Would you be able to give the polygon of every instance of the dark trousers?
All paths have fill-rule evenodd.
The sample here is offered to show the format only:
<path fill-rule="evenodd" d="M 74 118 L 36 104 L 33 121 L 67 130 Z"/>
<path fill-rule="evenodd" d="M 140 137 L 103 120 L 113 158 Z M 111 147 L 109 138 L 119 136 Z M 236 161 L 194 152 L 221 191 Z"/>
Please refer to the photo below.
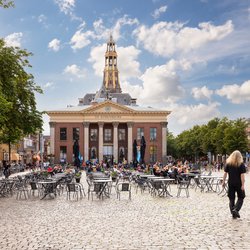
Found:
<path fill-rule="evenodd" d="M 243 201 L 245 197 L 245 191 L 242 190 L 240 186 L 229 185 L 228 189 L 229 205 L 231 213 L 234 209 L 238 211 L 240 211 L 241 208 L 243 204 Z M 235 193 L 237 193 L 237 199 L 238 197 L 236 204 L 235 203 Z"/>

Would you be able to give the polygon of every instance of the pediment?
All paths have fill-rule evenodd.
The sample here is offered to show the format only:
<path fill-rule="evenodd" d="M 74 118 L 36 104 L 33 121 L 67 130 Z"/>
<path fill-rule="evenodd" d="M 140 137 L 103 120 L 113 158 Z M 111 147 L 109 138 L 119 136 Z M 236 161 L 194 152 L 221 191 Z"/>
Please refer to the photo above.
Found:
<path fill-rule="evenodd" d="M 89 114 L 87 113 L 98 114 L 102 113 L 100 114 L 106 113 L 104 114 L 115 113 L 134 113 L 134 110 L 133 110 L 129 108 L 124 106 L 117 103 L 115 103 L 111 101 L 106 101 L 101 103 L 100 103 L 92 105 L 92 106 L 82 111 L 82 113 Z"/>

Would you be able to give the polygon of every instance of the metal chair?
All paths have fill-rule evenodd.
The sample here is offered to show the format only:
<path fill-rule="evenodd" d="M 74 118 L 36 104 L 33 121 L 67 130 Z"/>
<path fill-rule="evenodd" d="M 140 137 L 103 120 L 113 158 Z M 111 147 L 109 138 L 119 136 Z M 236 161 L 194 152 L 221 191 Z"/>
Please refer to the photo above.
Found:
<path fill-rule="evenodd" d="M 30 182 L 30 188 L 31 186 L 30 192 L 30 196 L 32 191 L 32 195 L 34 196 L 36 190 L 38 192 L 38 196 L 40 196 L 40 189 L 36 182 Z"/>
<path fill-rule="evenodd" d="M 16 183 L 17 193 L 16 199 L 20 199 L 22 198 L 22 194 L 23 194 L 25 199 L 28 199 L 29 197 L 29 193 L 28 193 L 29 191 L 24 181 L 18 181 L 20 182 Z"/>
<path fill-rule="evenodd" d="M 147 180 L 142 178 L 139 178 L 136 180 L 135 181 L 137 185 L 136 186 L 136 194 L 138 190 L 138 188 L 140 188 L 142 194 L 144 192 L 148 185 L 147 184 Z"/>
<path fill-rule="evenodd" d="M 178 180 L 177 186 L 178 190 L 177 195 L 177 197 L 180 197 L 181 191 L 184 190 L 185 190 L 187 199 L 189 196 L 189 192 L 188 188 L 189 188 L 190 181 L 188 180 L 183 179 L 181 176 L 177 176 L 177 182 Z"/>
<path fill-rule="evenodd" d="M 83 198 L 81 190 L 81 186 L 79 185 L 77 184 L 79 183 L 68 183 L 66 188 L 67 194 L 67 199 L 71 200 L 69 199 L 71 199 L 71 195 L 69 194 L 73 193 L 73 197 L 76 196 L 77 198 L 77 202 L 78 200 L 78 195 L 80 192 L 80 198 Z"/>
<path fill-rule="evenodd" d="M 120 182 L 122 183 L 118 183 L 116 187 L 117 196 L 117 200 L 119 197 L 119 201 L 120 199 L 121 192 L 129 192 L 129 198 L 131 201 L 131 184 L 128 182 Z"/>
<path fill-rule="evenodd" d="M 152 195 L 156 196 L 157 193 L 159 196 L 163 196 L 164 194 L 163 184 L 162 181 L 154 180 L 156 181 L 151 181 L 152 188 L 153 188 L 151 192 L 152 192 Z"/>
<path fill-rule="evenodd" d="M 92 182 L 91 180 L 87 178 L 88 190 L 88 201 L 91 193 L 92 200 L 93 202 L 93 194 L 95 193 L 96 195 L 100 194 L 101 191 L 103 187 L 103 184 L 97 183 Z M 103 192 L 102 195 L 101 195 L 98 197 L 103 199 Z"/>

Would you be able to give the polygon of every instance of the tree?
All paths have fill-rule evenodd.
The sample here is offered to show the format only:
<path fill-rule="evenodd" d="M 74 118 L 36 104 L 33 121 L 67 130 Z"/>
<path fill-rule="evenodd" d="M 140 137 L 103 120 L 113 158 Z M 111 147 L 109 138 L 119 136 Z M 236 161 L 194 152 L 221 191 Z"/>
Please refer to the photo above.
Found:
<path fill-rule="evenodd" d="M 232 123 L 227 119 L 229 118 L 223 117 L 225 118 L 221 119 L 218 125 L 215 130 L 213 136 L 214 134 L 215 150 L 216 154 L 226 155 L 226 150 L 224 145 L 225 131 L 230 125 Z"/>
<path fill-rule="evenodd" d="M 241 119 L 237 119 L 237 120 L 232 122 L 225 131 L 224 146 L 226 150 L 227 154 L 229 154 L 233 152 L 234 150 L 238 150 L 242 152 L 246 152 L 248 149 L 248 142 L 247 138 L 246 133 L 247 124 L 245 120 Z"/>
<path fill-rule="evenodd" d="M 13 7 L 14 7 L 14 2 L 12 1 L 4 0 L 0 0 L 0 7 L 6 8 Z"/>
<path fill-rule="evenodd" d="M 28 134 L 33 134 L 42 129 L 42 112 L 39 112 L 36 108 L 35 93 L 42 93 L 41 88 L 35 84 L 33 75 L 26 72 L 26 68 L 32 66 L 29 64 L 28 57 L 32 55 L 32 54 L 17 47 L 7 47 L 2 39 L 0 39 L 0 106 L 3 110 L 1 108 L 0 123 L 0 142 L 9 144 L 9 149 L 12 143 L 15 143 Z M 12 152 L 9 150 L 9 155 Z"/>
<path fill-rule="evenodd" d="M 173 134 L 174 133 L 168 132 L 167 137 L 167 154 L 173 156 L 175 159 L 177 156 L 176 139 Z"/>

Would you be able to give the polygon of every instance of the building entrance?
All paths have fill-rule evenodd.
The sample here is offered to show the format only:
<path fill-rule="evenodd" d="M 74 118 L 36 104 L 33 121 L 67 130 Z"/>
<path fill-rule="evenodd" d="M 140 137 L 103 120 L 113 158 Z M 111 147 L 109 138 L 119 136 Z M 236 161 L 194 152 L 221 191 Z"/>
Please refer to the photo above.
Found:
<path fill-rule="evenodd" d="M 104 161 L 110 161 L 108 160 L 112 161 L 113 159 L 113 146 L 103 146 L 103 157 Z"/>

